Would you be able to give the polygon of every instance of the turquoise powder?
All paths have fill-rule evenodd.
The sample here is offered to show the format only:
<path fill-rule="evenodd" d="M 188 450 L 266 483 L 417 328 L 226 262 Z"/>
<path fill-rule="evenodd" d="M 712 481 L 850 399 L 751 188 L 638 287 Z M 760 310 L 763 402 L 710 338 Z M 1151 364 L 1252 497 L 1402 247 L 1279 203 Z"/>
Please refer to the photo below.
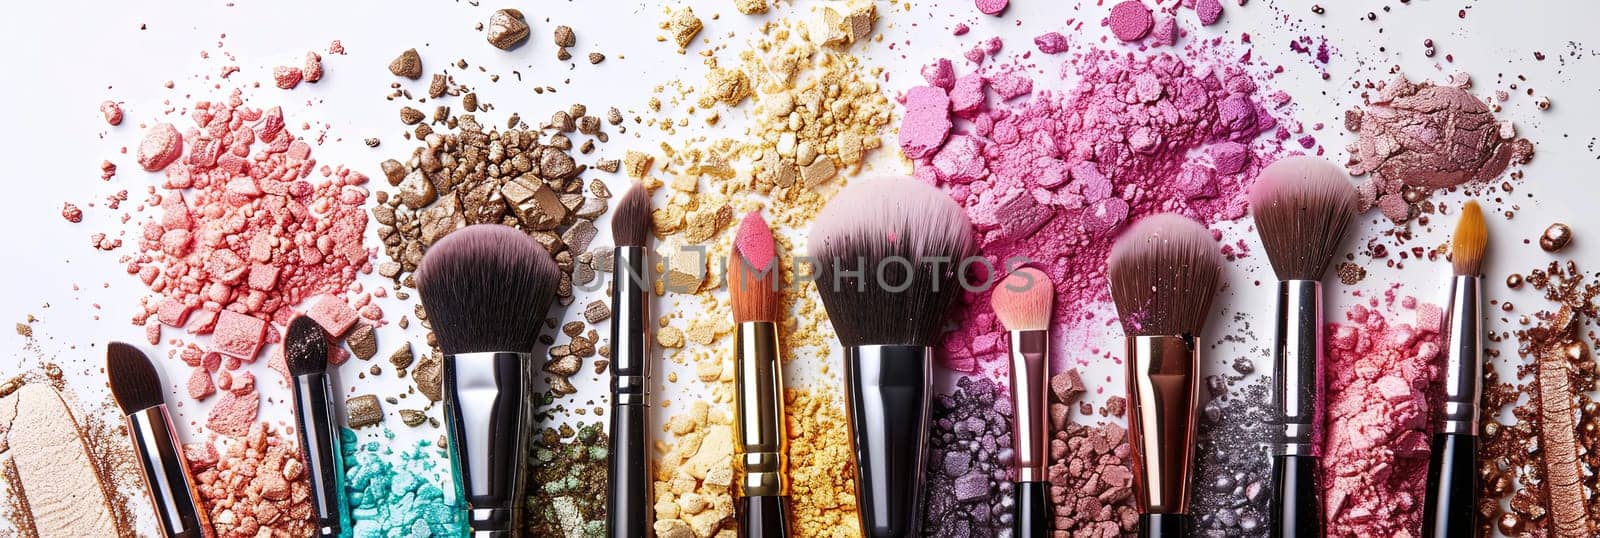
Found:
<path fill-rule="evenodd" d="M 465 536 L 470 530 L 464 518 L 464 507 L 457 496 L 446 493 L 442 485 L 449 484 L 447 470 L 439 469 L 441 462 L 447 462 L 446 455 L 429 441 L 423 439 L 408 451 L 396 453 L 395 449 L 377 441 L 358 444 L 356 434 L 345 428 L 341 433 L 346 471 L 346 486 L 354 536 L 358 538 L 387 538 L 447 536 Z M 386 430 L 385 437 L 392 442 L 394 433 Z"/>

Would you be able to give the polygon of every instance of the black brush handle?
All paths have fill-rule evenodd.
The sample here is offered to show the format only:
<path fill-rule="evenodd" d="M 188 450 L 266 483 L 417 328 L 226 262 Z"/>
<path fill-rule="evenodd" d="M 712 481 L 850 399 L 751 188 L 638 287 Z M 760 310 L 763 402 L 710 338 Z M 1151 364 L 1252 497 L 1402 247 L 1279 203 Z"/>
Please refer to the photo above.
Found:
<path fill-rule="evenodd" d="M 1012 537 L 1017 538 L 1043 538 L 1051 535 L 1053 528 L 1053 519 L 1050 513 L 1049 482 L 1017 482 L 1015 486 L 1016 505 Z"/>
<path fill-rule="evenodd" d="M 650 493 L 652 486 L 645 437 L 649 407 L 638 404 L 613 405 L 611 421 L 612 451 L 609 465 L 608 518 L 608 537 L 641 537 L 651 535 L 653 510 Z"/>
<path fill-rule="evenodd" d="M 331 380 L 324 372 L 295 376 L 293 386 L 294 408 L 302 450 L 310 482 L 310 497 L 312 508 L 312 518 L 317 536 L 338 536 L 349 532 L 345 517 L 347 509 L 344 492 L 344 472 L 340 442 L 337 430 L 339 423 L 331 390 Z"/>
<path fill-rule="evenodd" d="M 1478 531 L 1477 508 L 1478 477 L 1476 471 L 1478 441 L 1476 437 L 1468 434 L 1436 433 L 1433 438 L 1425 505 L 1422 537 L 1439 538 L 1475 535 Z"/>
<path fill-rule="evenodd" d="M 1189 534 L 1189 523 L 1187 515 L 1175 513 L 1146 513 L 1139 516 L 1138 538 L 1186 538 Z"/>
<path fill-rule="evenodd" d="M 855 456 L 858 515 L 865 538 L 906 538 L 919 536 L 920 497 L 923 487 L 924 457 L 930 417 L 932 352 L 929 347 L 896 345 L 851 346 L 845 349 L 846 405 Z"/>
<path fill-rule="evenodd" d="M 1273 497 L 1270 509 L 1269 535 L 1273 538 L 1320 538 L 1322 534 L 1322 521 L 1320 495 L 1318 484 L 1318 458 L 1304 455 L 1278 455 L 1273 458 Z"/>
<path fill-rule="evenodd" d="M 791 535 L 788 517 L 790 508 L 788 498 L 781 496 L 752 496 L 742 498 L 739 513 L 738 536 L 742 538 L 786 538 Z"/>

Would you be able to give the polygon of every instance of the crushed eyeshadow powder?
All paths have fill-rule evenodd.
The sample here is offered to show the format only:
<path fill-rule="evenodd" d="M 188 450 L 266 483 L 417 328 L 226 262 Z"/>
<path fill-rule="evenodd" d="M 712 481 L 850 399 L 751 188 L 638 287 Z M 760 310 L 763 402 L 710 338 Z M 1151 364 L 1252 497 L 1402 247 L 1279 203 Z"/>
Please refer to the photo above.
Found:
<path fill-rule="evenodd" d="M 1104 420 L 1091 424 L 1075 420 L 1073 407 L 1081 404 L 1077 400 L 1088 390 L 1076 369 L 1069 369 L 1050 378 L 1050 418 L 1053 432 L 1050 444 L 1049 483 L 1055 519 L 1053 537 L 1058 538 L 1081 537 L 1104 538 L 1132 535 L 1137 528 L 1139 513 L 1134 501 L 1131 451 L 1125 427 L 1113 420 Z M 1120 406 L 1101 407 L 1102 416 L 1111 415 L 1121 419 Z"/>
<path fill-rule="evenodd" d="M 1390 220 L 1403 223 L 1419 215 L 1421 202 L 1434 190 L 1496 179 L 1512 164 L 1526 164 L 1533 156 L 1534 146 L 1527 138 L 1519 138 L 1510 120 L 1497 120 L 1487 104 L 1469 93 L 1470 77 L 1458 73 L 1445 85 L 1429 82 L 1413 83 L 1401 74 L 1386 84 L 1363 106 L 1346 111 L 1345 127 L 1358 136 L 1347 148 L 1351 157 L 1347 165 L 1353 175 L 1371 175 L 1359 188 L 1362 212 L 1375 206 Z"/>
<path fill-rule="evenodd" d="M 855 471 L 848 423 L 843 409 L 842 396 L 835 388 L 819 387 L 811 389 L 785 388 L 786 430 L 788 438 L 793 524 L 797 535 L 833 538 L 848 538 L 860 535 L 856 506 L 854 481 Z"/>
<path fill-rule="evenodd" d="M 340 433 L 345 467 L 345 486 L 353 535 L 357 537 L 420 536 L 461 536 L 470 530 L 465 520 L 465 507 L 458 496 L 441 488 L 441 484 L 449 484 L 448 455 L 429 440 L 421 440 L 408 449 L 393 448 L 394 433 L 385 429 L 385 441 L 372 440 L 361 444 L 353 431 L 343 428 Z"/>
<path fill-rule="evenodd" d="M 1256 143 L 1257 137 L 1278 127 L 1276 118 L 1259 99 L 1258 81 L 1231 61 L 1223 62 L 1220 40 L 1190 44 L 1186 54 L 1129 55 L 1093 48 L 1071 56 L 1061 76 L 1076 82 L 1066 90 L 1035 89 L 1017 68 L 994 63 L 956 79 L 950 90 L 951 118 L 960 120 L 956 130 L 930 156 L 914 160 L 916 177 L 945 187 L 966 210 L 979 234 L 980 249 L 991 267 L 1004 271 L 1019 257 L 1034 260 L 1056 283 L 1056 319 L 1070 330 L 1054 331 L 1052 349 L 1057 356 L 1085 362 L 1091 357 L 1068 353 L 1070 341 L 1084 337 L 1071 327 L 1089 327 L 1097 311 L 1081 305 L 1107 302 L 1103 260 L 1117 231 L 1126 223 L 1155 212 L 1177 211 L 1207 224 L 1241 218 L 1247 209 L 1243 194 L 1263 165 L 1281 151 L 1272 139 Z M 969 292 L 953 318 L 960 328 L 946 335 L 941 356 L 947 367 L 967 372 L 999 368 L 1003 331 L 986 300 Z M 900 140 L 933 140 L 940 137 L 916 133 L 924 124 L 903 123 Z"/>
<path fill-rule="evenodd" d="M 216 534 L 220 538 L 252 538 L 264 533 L 273 536 L 309 536 L 312 532 L 309 483 L 304 462 L 295 443 L 265 423 L 254 423 L 244 436 L 221 439 L 226 451 L 219 453 L 215 436 L 206 443 L 185 445 L 184 452 Z"/>
<path fill-rule="evenodd" d="M 1325 526 L 1330 536 L 1419 535 L 1430 448 L 1431 385 L 1439 375 L 1440 333 L 1443 315 L 1439 307 L 1409 299 L 1399 301 L 1400 308 L 1414 315 L 1415 323 L 1399 322 L 1393 288 L 1382 299 L 1370 298 L 1366 305 L 1356 304 L 1345 312 L 1346 323 L 1329 323 L 1326 328 L 1326 411 L 1321 463 Z"/>
<path fill-rule="evenodd" d="M 939 395 L 934 400 L 922 499 L 924 512 L 922 527 L 929 536 L 998 536 L 1011 528 L 1014 518 L 1012 508 L 1015 502 L 1012 468 L 1014 453 L 1011 443 L 1011 400 L 1003 388 L 989 378 L 960 376 L 954 393 Z"/>
<path fill-rule="evenodd" d="M 525 530 L 532 536 L 603 536 L 606 527 L 607 495 L 606 473 L 609 460 L 609 438 L 602 423 L 580 424 L 576 427 L 545 428 L 533 436 L 529 464 L 530 490 L 524 508 Z"/>
<path fill-rule="evenodd" d="M 1269 501 L 1272 497 L 1271 463 L 1267 447 L 1271 439 L 1271 407 L 1268 382 L 1260 376 L 1246 381 L 1242 372 L 1239 376 L 1218 374 L 1207 380 L 1207 386 L 1221 391 L 1211 393 L 1201 415 L 1196 451 L 1197 456 L 1192 489 L 1191 513 L 1195 516 L 1196 535 L 1206 538 L 1265 537 L 1268 531 Z"/>
<path fill-rule="evenodd" d="M 1519 360 L 1507 361 L 1515 373 L 1505 377 L 1494 367 L 1487 371 L 1482 402 L 1485 415 L 1481 435 L 1480 520 L 1485 534 L 1495 531 L 1511 536 L 1571 536 L 1595 534 L 1600 518 L 1600 500 L 1585 492 L 1595 491 L 1595 476 L 1600 467 L 1600 401 L 1591 394 L 1600 384 L 1593 353 L 1595 298 L 1600 295 L 1600 276 L 1582 274 L 1574 262 L 1551 262 L 1548 266 L 1530 271 L 1525 282 L 1556 308 L 1534 313 L 1538 326 L 1487 335 L 1491 342 L 1515 340 Z M 1514 274 L 1516 285 L 1508 278 L 1508 287 L 1519 288 L 1523 277 Z M 1503 422 L 1499 417 L 1508 409 L 1513 420 Z M 1533 321 L 1525 314 L 1518 319 L 1523 326 Z"/>

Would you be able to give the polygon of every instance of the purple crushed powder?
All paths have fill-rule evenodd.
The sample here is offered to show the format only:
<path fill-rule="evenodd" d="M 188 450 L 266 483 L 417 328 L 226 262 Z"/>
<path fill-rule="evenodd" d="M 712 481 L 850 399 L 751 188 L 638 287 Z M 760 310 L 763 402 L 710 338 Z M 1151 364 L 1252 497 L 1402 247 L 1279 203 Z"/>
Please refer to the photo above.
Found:
<path fill-rule="evenodd" d="M 963 376 L 957 380 L 957 391 L 937 396 L 932 407 L 932 430 L 929 436 L 926 479 L 923 501 L 924 510 L 923 531 L 926 536 L 1000 536 L 1009 532 L 1013 519 L 1012 509 L 1013 503 L 1011 428 L 1012 403 L 998 384 L 988 378 Z"/>

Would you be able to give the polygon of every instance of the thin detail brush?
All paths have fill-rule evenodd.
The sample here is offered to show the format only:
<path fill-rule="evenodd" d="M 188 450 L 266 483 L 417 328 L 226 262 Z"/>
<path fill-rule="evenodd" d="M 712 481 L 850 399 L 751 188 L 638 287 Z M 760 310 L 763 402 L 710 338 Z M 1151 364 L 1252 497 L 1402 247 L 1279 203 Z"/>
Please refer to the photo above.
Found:
<path fill-rule="evenodd" d="M 991 303 L 997 317 L 1008 332 L 1010 347 L 1010 375 L 1013 406 L 1012 427 L 1017 480 L 1015 484 L 1016 505 L 1012 536 L 1019 538 L 1042 537 L 1051 534 L 1054 521 L 1050 514 L 1049 485 L 1046 469 L 1048 441 L 1050 437 L 1046 391 L 1050 374 L 1050 338 L 1049 327 L 1054 301 L 1054 286 L 1048 276 L 1037 268 L 1026 267 L 1009 274 L 991 293 Z"/>
<path fill-rule="evenodd" d="M 612 227 L 616 246 L 613 253 L 611 342 L 613 353 L 611 372 L 610 460 L 608 478 L 608 537 L 627 538 L 650 535 L 653 531 L 654 510 L 650 495 L 654 475 L 651 469 L 648 390 L 652 377 L 650 360 L 649 301 L 651 288 L 648 282 L 649 253 L 645 246 L 650 234 L 650 193 L 637 182 L 622 196 L 612 217 Z"/>
<path fill-rule="evenodd" d="M 1479 204 L 1470 200 L 1465 203 L 1452 239 L 1451 249 L 1453 273 L 1447 335 L 1448 343 L 1437 426 L 1432 442 L 1427 490 L 1424 505 L 1423 537 L 1431 538 L 1468 536 L 1478 532 L 1478 488 L 1477 455 L 1483 358 L 1481 296 L 1482 266 L 1488 241 L 1488 230 Z"/>
<path fill-rule="evenodd" d="M 310 483 L 311 518 L 317 527 L 317 536 L 334 536 L 349 535 L 351 531 L 344 489 L 344 469 L 338 429 L 340 422 L 337 416 L 331 380 L 327 374 L 327 345 L 325 332 L 316 321 L 302 314 L 291 321 L 284 341 L 286 364 L 289 370 L 297 429 Z"/>
<path fill-rule="evenodd" d="M 740 500 L 738 534 L 748 538 L 785 538 L 790 535 L 788 465 L 780 342 L 781 274 L 771 230 L 758 212 L 751 212 L 741 221 L 735 240 L 735 254 L 728 263 L 728 282 L 734 320 L 736 324 L 735 347 L 736 430 L 738 434 L 734 463 Z"/>

